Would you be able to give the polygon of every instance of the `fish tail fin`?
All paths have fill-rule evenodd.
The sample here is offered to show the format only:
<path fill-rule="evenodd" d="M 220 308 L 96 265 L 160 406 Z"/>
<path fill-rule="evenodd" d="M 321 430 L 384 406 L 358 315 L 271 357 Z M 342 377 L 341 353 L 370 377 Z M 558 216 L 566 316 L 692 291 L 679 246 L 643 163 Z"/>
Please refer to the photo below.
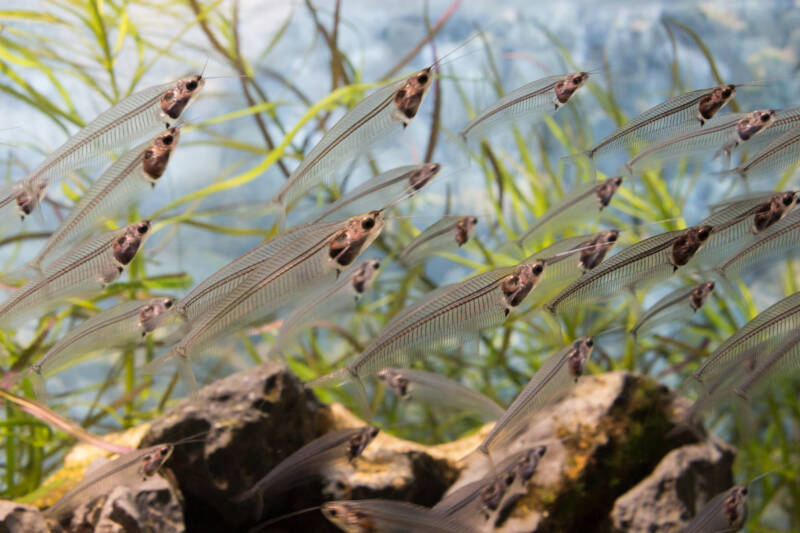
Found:
<path fill-rule="evenodd" d="M 347 368 L 343 368 L 319 377 L 306 383 L 305 386 L 308 388 L 313 388 L 327 386 L 340 386 L 352 379 L 352 376 Z"/>
<path fill-rule="evenodd" d="M 576 166 L 577 166 L 578 161 L 583 159 L 587 160 L 593 169 L 596 169 L 593 158 L 594 154 L 591 150 L 584 150 L 561 157 L 560 160 L 566 163 L 571 163 Z"/>
<path fill-rule="evenodd" d="M 456 464 L 461 465 L 471 465 L 480 463 L 480 469 L 492 472 L 496 469 L 495 465 L 488 450 L 482 444 L 458 459 Z"/>
<path fill-rule="evenodd" d="M 181 381 L 188 396 L 198 391 L 199 389 L 198 383 L 189 358 L 180 354 L 178 357 L 178 371 Z"/>
<path fill-rule="evenodd" d="M 702 441 L 707 438 L 697 420 L 696 421 L 693 414 L 688 414 L 687 416 L 678 420 L 670 430 L 666 433 L 665 438 L 670 439 L 675 439 L 682 435 L 684 435 L 688 432 L 699 441 Z"/>
<path fill-rule="evenodd" d="M 186 391 L 187 395 L 198 391 L 198 385 L 193 370 L 192 370 L 190 357 L 186 353 L 185 347 L 178 345 L 173 347 L 170 351 L 145 365 L 141 372 L 146 375 L 152 375 L 156 373 L 167 363 L 173 359 L 177 359 L 179 376 Z"/>
<path fill-rule="evenodd" d="M 716 267 L 712 270 L 716 275 L 722 284 L 724 288 L 725 292 L 732 296 L 739 292 L 733 281 L 728 275 L 726 271 L 721 267 Z"/>
<path fill-rule="evenodd" d="M 37 401 L 41 403 L 45 403 L 47 399 L 46 386 L 44 377 L 41 373 L 40 367 L 37 365 L 32 367 L 23 374 L 30 379 L 34 394 Z"/>

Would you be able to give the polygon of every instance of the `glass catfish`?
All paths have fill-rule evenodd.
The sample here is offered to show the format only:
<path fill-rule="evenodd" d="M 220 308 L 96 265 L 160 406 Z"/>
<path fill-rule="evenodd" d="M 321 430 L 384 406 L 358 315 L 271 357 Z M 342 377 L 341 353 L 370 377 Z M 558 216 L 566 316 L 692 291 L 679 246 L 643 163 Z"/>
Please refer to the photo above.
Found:
<path fill-rule="evenodd" d="M 54 310 L 65 298 L 92 295 L 119 278 L 123 271 L 133 260 L 149 236 L 151 227 L 150 221 L 145 220 L 131 224 L 120 230 L 105 233 L 84 241 L 65 253 L 43 269 L 41 275 L 37 275 L 13 292 L 0 306 L 0 323 L 5 326 L 17 324 L 44 311 Z"/>
<path fill-rule="evenodd" d="M 280 225 L 282 227 L 287 209 L 316 185 L 332 180 L 341 166 L 366 150 L 380 139 L 392 135 L 399 135 L 416 115 L 431 85 L 433 77 L 432 67 L 428 67 L 403 80 L 385 85 L 366 97 L 347 113 L 331 128 L 305 157 L 269 202 L 277 211 Z"/>
<path fill-rule="evenodd" d="M 473 237 L 478 221 L 477 217 L 471 216 L 460 216 L 455 215 L 444 217 L 424 230 L 408 244 L 398 257 L 398 261 L 408 268 L 421 264 L 430 256 L 439 252 L 446 251 L 450 249 L 459 248 L 465 244 Z"/>
<path fill-rule="evenodd" d="M 375 375 L 383 368 L 398 366 L 407 367 L 413 361 L 422 357 L 431 349 L 445 345 L 467 346 L 471 350 L 476 344 L 478 331 L 502 324 L 512 309 L 518 307 L 538 283 L 545 271 L 545 265 L 541 260 L 478 274 L 462 282 L 441 287 L 408 307 L 393 317 L 365 348 L 359 356 L 345 367 L 308 383 L 309 388 L 330 382 L 354 381 L 360 386 L 365 410 L 367 401 L 362 379 Z"/>
<path fill-rule="evenodd" d="M 186 384 L 194 389 L 196 385 L 189 361 L 191 356 L 218 339 L 233 333 L 239 328 L 256 323 L 296 298 L 323 285 L 334 281 L 342 270 L 354 262 L 358 257 L 379 235 L 384 225 L 384 218 L 380 211 L 373 211 L 364 215 L 353 217 L 321 232 L 316 232 L 301 239 L 291 239 L 285 246 L 273 248 L 274 253 L 252 263 L 253 270 L 215 305 L 210 306 L 208 311 L 189 323 L 189 329 L 177 344 L 166 354 L 149 364 L 144 371 L 149 374 L 172 357 L 177 357 L 180 371 Z"/>
<path fill-rule="evenodd" d="M 689 321 L 692 317 L 703 305 L 714 289 L 715 283 L 710 281 L 687 287 L 681 287 L 668 294 L 644 313 L 634 326 L 631 332 L 634 336 L 643 337 L 660 325 L 668 323 L 683 323 Z"/>

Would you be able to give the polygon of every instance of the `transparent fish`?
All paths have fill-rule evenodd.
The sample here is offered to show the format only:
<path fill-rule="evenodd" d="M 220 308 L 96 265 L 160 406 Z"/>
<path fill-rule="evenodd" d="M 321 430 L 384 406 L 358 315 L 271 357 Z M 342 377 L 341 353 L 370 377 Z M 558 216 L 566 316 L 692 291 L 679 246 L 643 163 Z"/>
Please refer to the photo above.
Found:
<path fill-rule="evenodd" d="M 103 219 L 114 217 L 127 206 L 133 203 L 138 196 L 154 187 L 165 171 L 172 152 L 177 146 L 180 133 L 179 128 L 175 127 L 162 132 L 153 140 L 142 144 L 122 156 L 95 181 L 43 246 L 30 264 L 35 268 L 39 268 L 44 259 L 56 251 L 73 244 L 95 229 Z"/>
<path fill-rule="evenodd" d="M 600 214 L 609 204 L 617 190 L 622 185 L 623 177 L 613 177 L 601 181 L 578 187 L 566 195 L 538 218 L 514 243 L 522 249 L 533 241 L 535 237 L 541 237 L 551 232 L 556 232 L 567 227 L 573 227 L 577 224 Z"/>
<path fill-rule="evenodd" d="M 281 219 L 289 207 L 316 185 L 333 179 L 341 166 L 363 152 L 380 139 L 392 135 L 399 135 L 415 116 L 431 84 L 433 76 L 432 68 L 425 68 L 407 79 L 389 84 L 377 90 L 365 98 L 337 122 L 305 157 L 269 202 L 278 208 Z"/>
<path fill-rule="evenodd" d="M 535 288 L 545 269 L 542 261 L 499 269 L 476 275 L 465 281 L 440 288 L 397 314 L 365 348 L 361 354 L 344 368 L 309 382 L 307 386 L 314 387 L 332 381 L 340 382 L 351 380 L 363 386 L 361 379 L 375 374 L 383 368 L 399 366 L 408 367 L 413 361 L 422 357 L 432 348 L 448 344 L 461 347 L 466 344 L 477 343 L 476 335 L 480 330 L 501 325 L 511 310 L 519 306 L 528 294 Z"/>
<path fill-rule="evenodd" d="M 797 107 L 779 111 L 771 125 L 757 136 L 748 140 L 747 147 L 752 158 L 752 155 L 762 150 L 768 145 L 773 142 L 779 137 L 800 126 L 800 107 Z"/>
<path fill-rule="evenodd" d="M 377 372 L 377 376 L 401 399 L 419 401 L 435 407 L 446 407 L 479 414 L 487 420 L 494 420 L 503 415 L 504 408 L 482 394 L 456 381 L 434 373 L 420 370 L 386 368 Z"/>
<path fill-rule="evenodd" d="M 527 300 L 535 308 L 554 297 L 567 286 L 583 275 L 601 264 L 607 254 L 618 241 L 619 230 L 606 230 L 593 235 L 579 236 L 560 240 L 530 256 L 526 261 L 543 260 L 547 266 L 547 274 L 540 282 L 535 293 Z"/>
<path fill-rule="evenodd" d="M 414 195 L 427 186 L 440 170 L 442 166 L 436 163 L 399 167 L 383 173 L 370 179 L 338 199 L 313 218 L 314 222 L 337 219 L 362 213 L 370 209 L 381 208 L 388 208 Z"/>
<path fill-rule="evenodd" d="M 527 493 L 527 488 L 530 481 L 537 471 L 541 459 L 545 454 L 548 448 L 544 445 L 539 445 L 513 454 L 507 457 L 497 465 L 497 470 L 501 472 L 512 471 L 515 473 L 515 480 L 513 486 L 507 491 L 509 499 L 516 494 L 523 494 Z"/>
<path fill-rule="evenodd" d="M 379 429 L 371 425 L 358 428 L 349 428 L 332 431 L 313 440 L 290 455 L 271 470 L 252 487 L 234 499 L 237 503 L 247 503 L 253 507 L 253 519 L 259 519 L 276 495 L 286 492 L 290 489 L 304 484 L 325 474 L 325 470 L 335 461 L 343 459 L 351 461 L 360 456 L 366 447 L 379 434 Z"/>
<path fill-rule="evenodd" d="M 340 271 L 351 264 L 373 241 L 381 232 L 384 222 L 383 215 L 377 210 L 339 223 L 337 229 L 312 238 L 294 239 L 270 256 L 265 258 L 251 274 L 194 323 L 186 334 L 169 352 L 146 367 L 145 372 L 150 373 L 168 359 L 177 356 L 184 378 L 194 385 L 188 360 L 190 356 L 217 339 L 234 333 L 237 329 L 256 322 L 306 292 L 313 290 L 321 285 L 334 282 Z"/>
<path fill-rule="evenodd" d="M 162 444 L 124 454 L 102 466 L 88 473 L 81 482 L 76 485 L 53 505 L 43 512 L 46 518 L 53 518 L 56 522 L 60 522 L 69 516 L 79 505 L 90 502 L 109 493 L 118 486 L 136 487 L 157 473 L 170 456 L 174 448 L 173 444 Z"/>
<path fill-rule="evenodd" d="M 698 130 L 732 99 L 736 92 L 737 85 L 722 85 L 715 87 L 693 91 L 673 97 L 640 114 L 615 130 L 584 153 L 590 159 L 622 149 L 632 149 L 639 151 L 646 145 L 670 135 L 676 135 Z"/>
<path fill-rule="evenodd" d="M 268 360 L 274 358 L 285 348 L 286 344 L 297 336 L 303 329 L 316 322 L 323 320 L 328 320 L 345 312 L 368 290 L 380 266 L 380 261 L 372 259 L 362 262 L 355 268 L 341 276 L 337 282 L 328 288 L 312 295 L 301 303 L 284 319 L 276 338 L 267 356 Z"/>
<path fill-rule="evenodd" d="M 497 517 L 502 509 L 502 504 L 516 481 L 516 470 L 512 468 L 468 484 L 447 495 L 432 508 L 433 512 L 445 517 L 449 517 L 482 530 L 493 527 Z"/>
<path fill-rule="evenodd" d="M 621 251 L 575 281 L 549 302 L 546 307 L 552 313 L 611 296 L 626 288 L 634 288 L 643 284 L 666 279 L 680 267 L 686 265 L 712 233 L 712 226 L 696 226 L 687 229 L 668 232 L 645 239 Z"/>
<path fill-rule="evenodd" d="M 704 506 L 693 520 L 683 529 L 680 533 L 731 533 L 741 530 L 747 520 L 747 501 L 748 487 L 743 485 L 737 485 L 714 497 Z"/>
<path fill-rule="evenodd" d="M 582 374 L 593 349 L 594 343 L 591 337 L 585 337 L 572 343 L 547 359 L 534 375 L 480 445 L 478 450 L 487 455 L 506 448 L 525 428 L 532 414 L 566 394 Z"/>
<path fill-rule="evenodd" d="M 713 292 L 715 285 L 713 281 L 708 281 L 695 286 L 678 288 L 667 295 L 660 301 L 647 310 L 631 330 L 632 334 L 638 337 L 646 335 L 658 326 L 668 323 L 684 323 L 689 321 L 692 317 L 704 304 L 709 295 Z"/>
<path fill-rule="evenodd" d="M 136 141 L 143 137 L 152 135 L 165 126 L 169 128 L 191 102 L 198 96 L 206 80 L 199 74 L 173 82 L 144 89 L 124 99 L 94 119 L 53 152 L 24 179 L 33 185 L 44 181 L 50 184 L 63 178 L 68 171 L 85 165 L 108 150 L 112 150 Z"/>
<path fill-rule="evenodd" d="M 551 113 L 557 111 L 562 105 L 566 104 L 575 92 L 582 87 L 589 78 L 589 74 L 585 72 L 578 72 L 564 75 L 550 76 L 529 83 L 509 93 L 482 111 L 459 132 L 460 136 L 467 141 L 482 140 L 492 129 L 498 125 L 544 113 Z"/>
<path fill-rule="evenodd" d="M 131 224 L 120 230 L 103 234 L 89 239 L 79 244 L 44 268 L 41 275 L 36 276 L 14 291 L 0 306 L 0 323 L 5 327 L 16 324 L 58 306 L 65 298 L 84 296 L 95 294 L 120 277 L 125 268 L 135 257 L 137 253 L 148 237 L 151 227 L 150 222 L 146 220 Z"/>
<path fill-rule="evenodd" d="M 767 262 L 796 252 L 800 231 L 800 210 L 794 210 L 782 220 L 763 231 L 751 236 L 717 268 L 724 275 L 740 272 L 756 264 Z"/>
<path fill-rule="evenodd" d="M 757 110 L 752 112 L 727 115 L 710 120 L 699 130 L 679 134 L 651 145 L 641 151 L 625 163 L 625 167 L 630 175 L 641 168 L 651 163 L 659 163 L 667 160 L 713 149 L 717 149 L 715 156 L 723 155 L 727 158 L 733 150 L 742 143 L 746 142 L 770 126 L 778 113 L 774 110 Z"/>
<path fill-rule="evenodd" d="M 703 225 L 711 225 L 714 229 L 712 235 L 697 255 L 699 262 L 712 267 L 717 267 L 726 260 L 740 246 L 749 238 L 765 230 L 782 219 L 796 204 L 797 193 L 793 191 L 779 192 L 755 193 L 742 198 L 732 200 L 713 207 L 711 215 L 699 223 Z"/>
<path fill-rule="evenodd" d="M 479 219 L 473 216 L 446 216 L 424 230 L 408 244 L 398 257 L 398 261 L 409 268 L 422 263 L 429 257 L 437 252 L 446 251 L 463 246 L 474 234 Z"/>
<path fill-rule="evenodd" d="M 800 366 L 800 337 L 795 333 L 790 334 L 767 355 L 762 357 L 762 361 L 750 372 L 746 376 L 735 388 L 733 392 L 743 399 L 747 399 L 754 388 L 768 384 L 771 378 L 779 372 L 783 374 L 795 374 Z"/>
<path fill-rule="evenodd" d="M 755 178 L 779 176 L 787 168 L 800 163 L 800 127 L 795 127 L 772 141 L 767 146 L 755 153 L 742 164 L 726 172 L 737 174 L 744 178 Z"/>
<path fill-rule="evenodd" d="M 720 374 L 728 371 L 732 362 L 736 361 L 737 355 L 748 351 L 756 347 L 760 347 L 759 353 L 768 353 L 773 346 L 800 327 L 800 293 L 796 293 L 776 303 L 763 311 L 723 342 L 693 374 L 694 378 L 702 384 L 708 384 L 714 381 Z"/>
<path fill-rule="evenodd" d="M 13 216 L 18 216 L 22 221 L 35 210 L 46 194 L 48 187 L 46 182 L 30 183 L 22 180 L 6 186 L 0 189 L 0 216 L 4 221 Z"/>
<path fill-rule="evenodd" d="M 469 526 L 451 518 L 441 516 L 430 509 L 413 504 L 394 500 L 365 499 L 357 500 L 326 502 L 322 506 L 322 513 L 328 520 L 347 533 L 452 533 L 475 533 L 474 529 Z"/>
<path fill-rule="evenodd" d="M 50 376 L 74 359 L 94 351 L 138 344 L 142 338 L 163 324 L 169 316 L 175 300 L 171 298 L 154 298 L 146 302 L 135 300 L 125 302 L 96 314 L 72 329 L 60 340 L 51 347 L 30 369 L 39 376 Z"/>

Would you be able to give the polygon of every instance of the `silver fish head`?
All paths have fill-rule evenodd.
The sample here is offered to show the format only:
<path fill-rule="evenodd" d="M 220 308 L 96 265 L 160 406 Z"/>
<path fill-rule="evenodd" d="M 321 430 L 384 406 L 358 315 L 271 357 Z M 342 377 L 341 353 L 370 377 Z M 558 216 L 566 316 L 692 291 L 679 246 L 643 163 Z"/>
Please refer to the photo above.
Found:
<path fill-rule="evenodd" d="M 569 73 L 561 80 L 556 83 L 554 88 L 556 101 L 561 105 L 565 104 L 577 90 L 581 88 L 589 78 L 589 74 L 587 72 Z"/>
<path fill-rule="evenodd" d="M 343 530 L 349 532 L 356 532 L 371 533 L 377 530 L 377 526 L 373 519 L 366 513 L 360 510 L 349 502 L 327 502 L 322 505 L 321 510 L 322 514 L 330 521 L 338 526 Z"/>
<path fill-rule="evenodd" d="M 771 125 L 777 114 L 776 110 L 757 110 L 752 112 L 737 122 L 737 131 L 739 140 L 744 141 L 748 140 Z"/>
<path fill-rule="evenodd" d="M 143 334 L 151 332 L 156 328 L 163 317 L 174 305 L 175 300 L 172 298 L 154 298 L 142 307 L 139 313 L 139 325 Z"/>
<path fill-rule="evenodd" d="M 577 380 L 584 373 L 585 366 L 589 359 L 593 350 L 594 342 L 591 337 L 585 337 L 574 342 L 570 350 L 566 356 L 570 374 Z"/>
<path fill-rule="evenodd" d="M 145 220 L 128 225 L 124 230 L 113 242 L 112 247 L 114 257 L 120 265 L 124 266 L 129 264 L 133 260 L 141 246 L 149 235 L 151 224 L 150 220 Z"/>
<path fill-rule="evenodd" d="M 380 261 L 376 259 L 371 259 L 361 263 L 351 276 L 351 284 L 356 294 L 360 295 L 364 294 L 371 284 L 380 266 Z"/>
<path fill-rule="evenodd" d="M 623 177 L 617 176 L 605 180 L 599 185 L 595 189 L 597 200 L 601 210 L 608 206 L 613 197 L 623 181 Z"/>
<path fill-rule="evenodd" d="M 786 191 L 788 192 L 777 193 L 772 196 L 769 202 L 765 203 L 757 209 L 754 215 L 752 230 L 753 233 L 758 233 L 766 229 L 782 218 L 793 206 L 795 202 L 797 193 L 793 191 Z"/>
<path fill-rule="evenodd" d="M 515 470 L 520 479 L 523 483 L 527 483 L 532 478 L 536 471 L 540 460 L 546 452 L 547 448 L 543 444 L 527 451 L 517 463 L 515 466 Z"/>
<path fill-rule="evenodd" d="M 392 115 L 396 120 L 400 120 L 406 127 L 416 115 L 431 85 L 433 77 L 432 67 L 428 67 L 416 73 L 407 79 L 406 83 L 395 93 L 394 98 L 395 109 Z"/>
<path fill-rule="evenodd" d="M 514 272 L 503 279 L 500 286 L 506 306 L 506 316 L 511 308 L 519 306 L 522 302 L 538 283 L 545 269 L 545 264 L 543 260 L 538 260 L 532 263 L 526 263 L 519 266 Z"/>
<path fill-rule="evenodd" d="M 702 97 L 698 103 L 698 115 L 701 121 L 709 120 L 732 99 L 736 92 L 736 85 L 731 84 L 727 85 L 723 85 L 713 88 L 709 93 Z"/>
<path fill-rule="evenodd" d="M 673 244 L 672 251 L 672 256 L 674 267 L 685 266 L 708 239 L 713 231 L 712 227 L 707 225 L 688 228 L 683 235 L 677 238 Z"/>
<path fill-rule="evenodd" d="M 180 134 L 180 130 L 176 127 L 172 127 L 163 132 L 156 137 L 153 142 L 145 151 L 143 155 L 143 168 L 145 176 L 154 182 L 162 176 L 165 171 L 173 150 L 177 147 Z"/>
<path fill-rule="evenodd" d="M 579 265 L 583 271 L 588 271 L 593 269 L 599 265 L 604 259 L 608 252 L 618 242 L 619 230 L 607 230 L 597 234 L 593 239 L 578 246 L 581 250 L 579 257 Z"/>
<path fill-rule="evenodd" d="M 377 374 L 380 379 L 386 382 L 386 383 L 397 396 L 402 399 L 406 398 L 409 392 L 409 380 L 398 372 L 392 369 L 382 369 Z"/>
<path fill-rule="evenodd" d="M 497 477 L 494 481 L 483 488 L 480 493 L 481 500 L 486 508 L 492 511 L 497 510 L 507 490 L 513 483 L 516 476 L 513 470 L 508 472 L 504 473 Z"/>
<path fill-rule="evenodd" d="M 368 444 L 376 437 L 379 432 L 379 428 L 372 426 L 366 426 L 357 433 L 352 436 L 348 441 L 346 455 L 349 461 L 351 461 L 360 456 Z"/>
<path fill-rule="evenodd" d="M 24 184 L 15 195 L 15 200 L 20 214 L 23 219 L 31 213 L 40 202 L 47 190 L 47 182 L 44 181 L 31 184 Z"/>
<path fill-rule="evenodd" d="M 173 119 L 178 119 L 186 108 L 195 100 L 204 86 L 205 80 L 202 75 L 195 75 L 177 81 L 174 86 L 164 93 L 161 99 L 161 109 L 163 114 Z"/>
<path fill-rule="evenodd" d="M 441 165 L 437 163 L 429 163 L 431 164 L 426 164 L 411 173 L 408 178 L 411 189 L 416 192 L 425 187 L 438 173 L 441 169 Z"/>
<path fill-rule="evenodd" d="M 140 467 L 141 473 L 144 478 L 148 478 L 154 475 L 164 464 L 169 458 L 174 450 L 174 446 L 169 444 L 166 444 L 159 446 L 141 458 Z"/>
<path fill-rule="evenodd" d="M 748 491 L 747 487 L 739 485 L 732 488 L 722 502 L 724 515 L 725 515 L 728 525 L 731 526 L 731 531 L 736 530 L 744 524 L 747 515 L 746 502 Z"/>
<path fill-rule="evenodd" d="M 478 221 L 477 217 L 471 216 L 460 218 L 456 225 L 456 229 L 455 240 L 459 247 L 463 246 L 474 234 Z"/>
<path fill-rule="evenodd" d="M 366 214 L 352 217 L 345 222 L 345 228 L 336 233 L 331 239 L 329 246 L 329 256 L 338 266 L 345 267 L 350 265 L 364 249 L 368 247 L 380 233 L 384 225 L 384 218 L 381 211 L 372 211 Z"/>
<path fill-rule="evenodd" d="M 714 291 L 715 284 L 712 280 L 698 285 L 690 294 L 690 305 L 695 312 L 701 308 L 704 304 L 709 295 Z"/>

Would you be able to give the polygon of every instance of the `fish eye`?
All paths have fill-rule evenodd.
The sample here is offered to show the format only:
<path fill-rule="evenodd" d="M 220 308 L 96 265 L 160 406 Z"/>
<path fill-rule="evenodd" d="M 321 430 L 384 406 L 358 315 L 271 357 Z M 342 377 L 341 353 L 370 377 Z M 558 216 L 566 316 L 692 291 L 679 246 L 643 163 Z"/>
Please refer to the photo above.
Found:
<path fill-rule="evenodd" d="M 375 226 L 375 222 L 373 218 L 369 217 L 371 218 L 366 218 L 362 221 L 361 225 L 362 229 L 366 230 L 370 230 L 371 229 Z"/>
<path fill-rule="evenodd" d="M 396 98 L 400 99 L 404 99 L 406 97 L 406 93 L 405 89 L 400 89 L 396 94 Z"/>
<path fill-rule="evenodd" d="M 171 135 L 167 135 L 162 138 L 162 142 L 166 145 L 171 145 L 173 141 L 173 136 Z"/>
<path fill-rule="evenodd" d="M 586 341 L 586 346 L 591 347 L 589 348 L 593 347 L 594 344 L 593 339 L 592 340 L 591 338 Z"/>
<path fill-rule="evenodd" d="M 338 511 L 334 508 L 328 508 L 327 511 L 330 516 L 334 517 L 338 515 Z"/>
<path fill-rule="evenodd" d="M 145 234 L 147 233 L 149 229 L 148 224 L 142 223 L 144 224 L 140 224 L 137 228 L 138 233 L 141 234 Z"/>
<path fill-rule="evenodd" d="M 714 289 L 715 287 L 715 282 L 712 281 L 707 283 L 709 284 L 707 285 L 709 289 Z"/>
<path fill-rule="evenodd" d="M 608 240 L 611 242 L 616 242 L 618 235 L 615 233 L 611 233 L 613 234 L 609 235 Z"/>
<path fill-rule="evenodd" d="M 541 264 L 537 264 L 535 267 L 534 265 L 533 272 L 536 276 L 537 275 L 541 274 L 543 272 L 543 268 Z"/>
<path fill-rule="evenodd" d="M 783 197 L 783 205 L 788 206 L 792 204 L 794 200 L 794 193 L 790 193 Z"/>
<path fill-rule="evenodd" d="M 470 219 L 470 223 L 473 224 L 473 225 L 478 223 L 478 221 L 477 217 L 471 217 Z"/>
<path fill-rule="evenodd" d="M 417 81 L 421 84 L 425 84 L 428 82 L 429 78 L 427 74 L 423 73 L 424 74 L 420 74 L 417 78 Z"/>
<path fill-rule="evenodd" d="M 152 460 L 152 456 L 149 454 L 143 457 L 144 461 L 149 462 Z"/>
<path fill-rule="evenodd" d="M 189 91 L 193 91 L 197 88 L 198 84 L 196 80 L 192 80 L 186 83 L 186 87 Z"/>
<path fill-rule="evenodd" d="M 747 487 L 743 487 L 745 488 L 742 488 L 741 492 L 743 495 L 747 495 L 748 494 L 748 490 Z"/>
<path fill-rule="evenodd" d="M 765 113 L 760 116 L 762 122 L 766 122 L 770 119 L 770 115 L 769 113 Z"/>
<path fill-rule="evenodd" d="M 173 303 L 174 303 L 172 299 L 169 299 L 165 301 L 164 306 L 168 309 L 172 307 Z"/>
<path fill-rule="evenodd" d="M 370 437 L 373 438 L 377 436 L 379 432 L 379 429 L 377 428 L 372 428 L 370 432 Z"/>
<path fill-rule="evenodd" d="M 377 269 L 380 268 L 380 261 L 376 260 L 373 263 L 373 268 Z"/>
<path fill-rule="evenodd" d="M 618 186 L 622 183 L 623 179 L 622 177 L 617 177 L 615 178 L 614 179 L 614 184 Z"/>
<path fill-rule="evenodd" d="M 731 91 L 732 92 L 730 88 L 727 88 L 722 91 L 722 93 L 723 97 L 727 98 L 731 95 Z"/>

